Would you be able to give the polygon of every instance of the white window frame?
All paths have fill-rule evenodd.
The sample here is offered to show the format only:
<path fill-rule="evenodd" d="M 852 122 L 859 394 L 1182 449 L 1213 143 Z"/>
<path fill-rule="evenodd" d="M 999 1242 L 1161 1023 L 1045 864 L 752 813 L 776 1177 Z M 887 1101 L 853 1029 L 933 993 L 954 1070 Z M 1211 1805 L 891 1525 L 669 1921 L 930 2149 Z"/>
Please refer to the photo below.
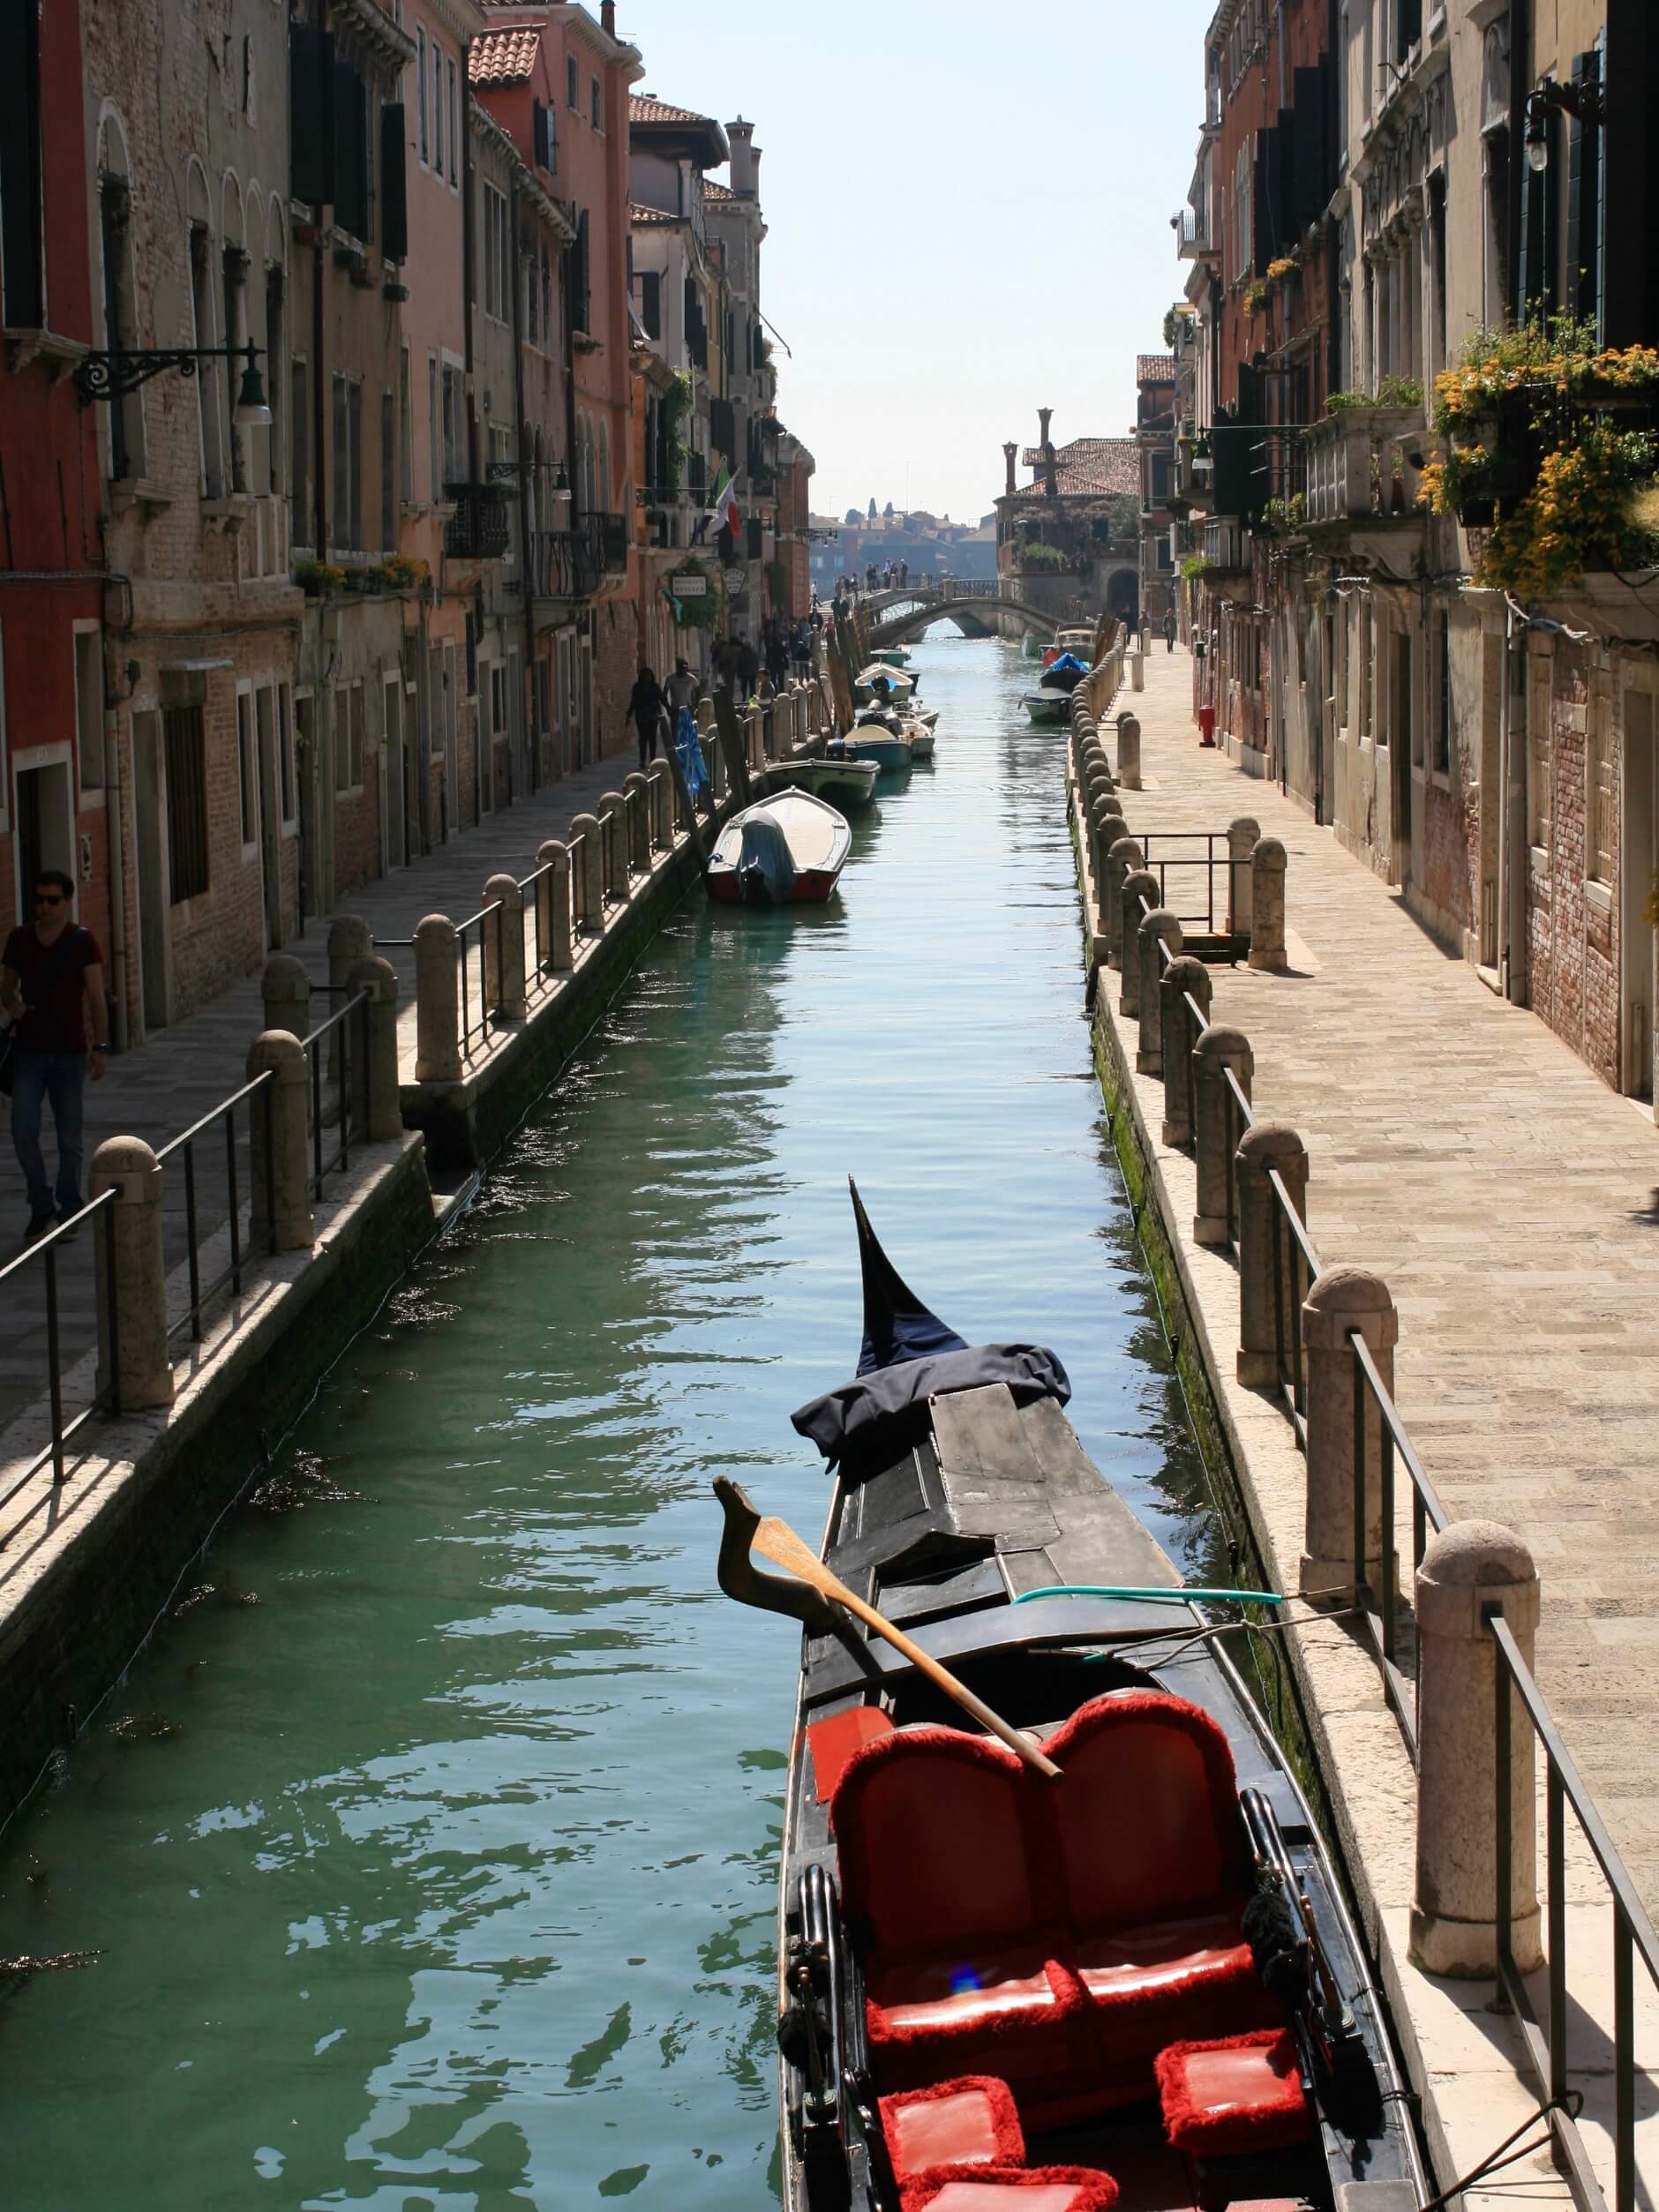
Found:
<path fill-rule="evenodd" d="M 431 49 L 434 82 L 433 101 L 433 173 L 439 181 L 444 179 L 447 136 L 444 96 L 444 53 L 434 37 Z"/>
<path fill-rule="evenodd" d="M 235 694 L 239 812 L 238 828 L 241 859 L 244 864 L 258 858 L 259 848 L 260 816 L 253 680 L 246 678 L 236 680 Z M 251 824 L 251 836 L 245 834 Z"/>

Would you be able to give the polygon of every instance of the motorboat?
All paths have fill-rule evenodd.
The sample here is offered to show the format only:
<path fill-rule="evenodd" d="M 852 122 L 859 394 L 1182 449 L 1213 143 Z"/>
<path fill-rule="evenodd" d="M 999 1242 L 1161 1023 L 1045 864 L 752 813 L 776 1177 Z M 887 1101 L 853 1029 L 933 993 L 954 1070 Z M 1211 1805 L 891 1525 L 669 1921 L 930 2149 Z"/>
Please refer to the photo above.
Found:
<path fill-rule="evenodd" d="M 1037 661 L 1042 657 L 1044 649 L 1042 640 L 1033 632 L 1025 632 L 1022 637 L 1020 649 L 1023 658 Z"/>
<path fill-rule="evenodd" d="M 844 739 L 847 752 L 853 758 L 874 761 L 882 772 L 900 772 L 909 769 L 915 757 L 910 739 L 901 728 L 881 717 L 858 722 Z"/>
<path fill-rule="evenodd" d="M 900 703 L 912 696 L 917 689 L 916 679 L 910 671 L 878 663 L 868 664 L 853 679 L 852 687 L 855 702 L 861 705 L 875 703 Z"/>
<path fill-rule="evenodd" d="M 1060 655 L 1046 666 L 1039 680 L 1040 689 L 1062 693 L 1068 697 L 1090 672 L 1090 664 L 1074 654 L 1067 652 Z"/>
<path fill-rule="evenodd" d="M 1029 1342 L 969 1346 L 909 1291 L 882 1252 L 854 1189 L 865 1317 L 856 1375 L 797 1411 L 792 1424 L 827 1459 L 834 1481 L 821 1555 L 724 1479 L 718 1579 L 728 1596 L 799 1622 L 800 1671 L 780 1845 L 777 1996 L 782 2197 L 786 2212 L 1215 2212 L 1248 2204 L 1317 2212 L 1396 2212 L 1430 2201 L 1382 2005 L 1313 1813 L 1232 1655 L 1275 1646 L 1243 1609 L 1282 1603 L 1272 1593 L 1195 1593 L 1085 1453 L 1064 1412 L 1070 1385 L 1055 1353 Z"/>
<path fill-rule="evenodd" d="M 833 891 L 850 849 L 851 831 L 845 818 L 834 807 L 807 791 L 780 791 L 734 815 L 724 827 L 709 859 L 708 883 L 711 896 L 719 902 L 779 904 L 827 901 Z"/>
<path fill-rule="evenodd" d="M 800 789 L 839 806 L 867 804 L 872 797 L 880 769 L 876 761 L 849 756 L 840 740 L 831 740 L 823 752 L 806 754 L 776 765 L 769 770 L 769 784 L 772 790 Z"/>
<path fill-rule="evenodd" d="M 887 647 L 873 649 L 872 659 L 890 668 L 904 670 L 909 667 L 911 657 L 910 649 L 903 644 Z"/>
<path fill-rule="evenodd" d="M 1033 726 L 1055 726 L 1070 724 L 1070 695 L 1063 691 L 1047 690 L 1025 694 L 1022 701 Z"/>

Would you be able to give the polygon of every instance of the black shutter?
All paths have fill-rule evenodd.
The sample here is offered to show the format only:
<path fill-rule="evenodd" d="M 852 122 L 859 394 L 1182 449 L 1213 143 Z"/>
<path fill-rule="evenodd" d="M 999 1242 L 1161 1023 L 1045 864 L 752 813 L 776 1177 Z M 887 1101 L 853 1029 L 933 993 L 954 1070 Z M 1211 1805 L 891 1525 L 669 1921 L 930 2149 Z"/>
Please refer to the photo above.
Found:
<path fill-rule="evenodd" d="M 382 253 L 389 259 L 402 260 L 408 252 L 405 109 L 401 102 L 385 104 L 380 110 L 380 199 Z"/>
<path fill-rule="evenodd" d="M 589 329 L 590 240 L 589 211 L 582 210 L 577 221 L 577 236 L 574 250 L 574 271 L 572 314 L 574 328 L 587 334 Z"/>
<path fill-rule="evenodd" d="M 314 26 L 297 22 L 290 26 L 290 189 L 293 199 L 313 205 L 333 203 L 335 191 L 335 142 L 334 100 L 329 96 L 334 76 L 333 38 L 319 34 Z"/>
<path fill-rule="evenodd" d="M 1569 171 L 1566 248 L 1566 296 L 1572 312 L 1581 318 L 1593 318 L 1601 326 L 1603 305 L 1601 285 L 1601 128 L 1588 128 L 1574 116 L 1569 129 Z M 1593 50 L 1576 58 L 1573 73 L 1575 85 L 1595 84 L 1600 79 L 1600 56 Z"/>
<path fill-rule="evenodd" d="M 366 89 L 356 70 L 348 64 L 337 62 L 334 70 L 334 124 L 336 150 L 334 203 L 337 222 L 355 237 L 366 243 L 370 237 L 369 159 Z"/>
<path fill-rule="evenodd" d="M 1253 161 L 1252 194 L 1253 274 L 1265 275 L 1269 262 L 1274 258 L 1275 214 L 1270 150 L 1276 135 L 1270 127 L 1257 132 Z"/>
<path fill-rule="evenodd" d="M 641 321 L 648 337 L 657 341 L 662 335 L 661 292 L 661 274 L 647 272 L 641 274 Z"/>
<path fill-rule="evenodd" d="M 0 22 L 0 277 L 4 282 L 4 323 L 12 328 L 40 328 L 45 319 L 41 263 L 41 161 L 37 10 L 34 5 L 7 7 Z"/>
<path fill-rule="evenodd" d="M 761 559 L 763 551 L 763 522 L 759 517 L 747 520 L 747 547 L 748 558 L 753 560 Z"/>
<path fill-rule="evenodd" d="M 1293 105 L 1287 120 L 1290 144 L 1289 173 L 1291 227 L 1296 236 L 1324 215 L 1334 186 L 1332 140 L 1329 64 L 1312 68 L 1299 68 L 1295 71 Z"/>
<path fill-rule="evenodd" d="M 535 163 L 544 170 L 551 166 L 547 157 L 547 111 L 538 99 L 532 101 L 532 152 Z"/>

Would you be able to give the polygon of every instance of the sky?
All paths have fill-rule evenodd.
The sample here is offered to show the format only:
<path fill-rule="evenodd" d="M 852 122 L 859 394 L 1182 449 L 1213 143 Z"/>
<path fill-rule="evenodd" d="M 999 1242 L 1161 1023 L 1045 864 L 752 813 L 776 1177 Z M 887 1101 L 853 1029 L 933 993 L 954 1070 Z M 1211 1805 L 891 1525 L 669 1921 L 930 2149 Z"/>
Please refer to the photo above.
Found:
<path fill-rule="evenodd" d="M 837 515 L 875 499 L 976 521 L 1003 488 L 1003 442 L 1035 443 L 1039 405 L 1054 407 L 1054 439 L 1125 435 L 1133 414 L 1135 356 L 1162 350 L 1161 325 L 1189 271 L 1175 257 L 1169 217 L 1187 199 L 1203 109 L 1202 37 L 1216 0 L 835 0 L 815 6 L 788 0 L 620 0 L 618 30 L 642 50 L 646 71 L 636 88 L 728 122 L 739 113 L 756 124 L 764 216 L 762 309 L 790 348 L 777 347 L 780 416 L 815 456 L 813 510 Z"/>

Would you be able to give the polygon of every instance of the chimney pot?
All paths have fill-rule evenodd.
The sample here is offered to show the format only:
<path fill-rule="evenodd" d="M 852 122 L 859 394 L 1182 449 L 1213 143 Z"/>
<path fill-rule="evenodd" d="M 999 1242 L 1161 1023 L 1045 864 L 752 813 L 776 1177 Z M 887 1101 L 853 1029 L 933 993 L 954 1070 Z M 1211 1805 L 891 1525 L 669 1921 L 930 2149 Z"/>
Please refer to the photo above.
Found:
<path fill-rule="evenodd" d="M 616 36 L 616 15 L 615 0 L 602 0 L 601 11 L 601 25 L 604 31 L 614 40 Z"/>
<path fill-rule="evenodd" d="M 1008 441 L 1003 445 L 1006 475 L 1006 496 L 1012 497 L 1017 491 L 1016 474 L 1016 464 L 1018 449 L 1017 442 Z"/>
<path fill-rule="evenodd" d="M 1050 438 L 1050 424 L 1054 409 L 1050 407 L 1039 408 L 1040 427 L 1040 446 L 1047 449 Z"/>

